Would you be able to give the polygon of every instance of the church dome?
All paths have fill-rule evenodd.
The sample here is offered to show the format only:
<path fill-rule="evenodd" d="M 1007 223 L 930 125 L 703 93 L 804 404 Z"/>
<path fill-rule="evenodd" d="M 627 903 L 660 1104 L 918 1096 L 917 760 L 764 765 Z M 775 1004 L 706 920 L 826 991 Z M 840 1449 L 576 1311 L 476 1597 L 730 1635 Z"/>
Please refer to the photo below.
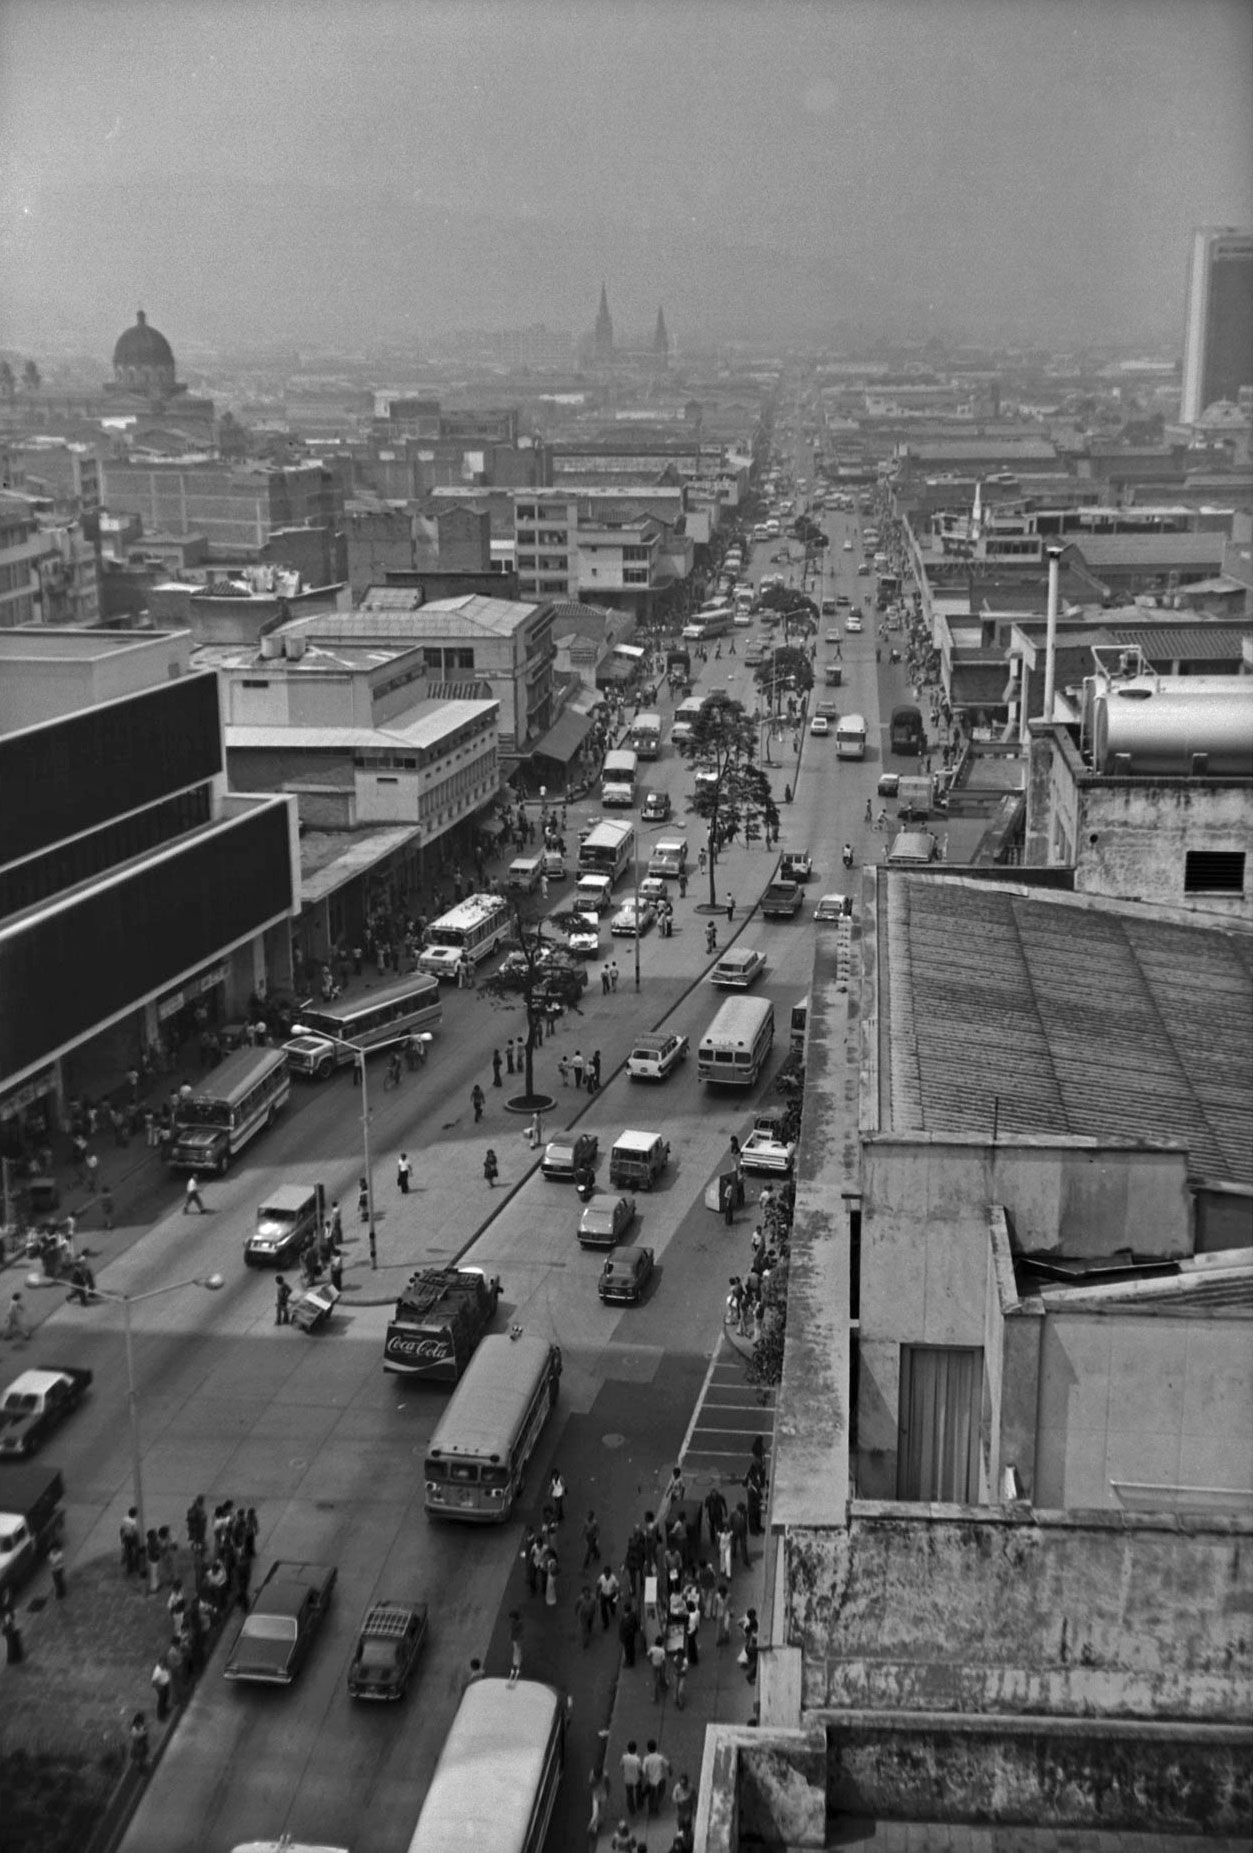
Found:
<path fill-rule="evenodd" d="M 116 384 L 133 390 L 150 391 L 173 387 L 175 380 L 175 364 L 173 352 L 164 336 L 147 322 L 143 309 L 137 312 L 136 324 L 121 335 L 114 348 L 113 367 Z"/>

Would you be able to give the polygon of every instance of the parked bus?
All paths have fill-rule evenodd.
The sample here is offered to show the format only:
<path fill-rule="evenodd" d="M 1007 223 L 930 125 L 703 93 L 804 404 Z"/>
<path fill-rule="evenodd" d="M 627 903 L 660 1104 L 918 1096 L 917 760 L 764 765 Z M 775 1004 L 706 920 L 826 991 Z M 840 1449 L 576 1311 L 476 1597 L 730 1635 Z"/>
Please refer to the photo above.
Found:
<path fill-rule="evenodd" d="M 745 1087 L 755 1083 L 771 1051 L 774 1035 L 774 1009 L 769 998 L 737 996 L 723 1003 L 701 1041 L 698 1050 L 698 1077 L 701 1081 Z"/>
<path fill-rule="evenodd" d="M 893 707 L 890 720 L 890 749 L 893 754 L 918 756 L 925 750 L 925 733 L 920 709 L 914 705 L 906 704 Z"/>
<path fill-rule="evenodd" d="M 578 856 L 578 875 L 605 875 L 614 885 L 632 863 L 635 852 L 635 829 L 633 823 L 605 821 L 595 826 L 580 845 Z"/>
<path fill-rule="evenodd" d="M 556 1400 L 562 1365 L 560 1349 L 544 1338 L 501 1334 L 483 1338 L 436 1428 L 425 1459 L 425 1506 L 429 1515 L 479 1523 L 498 1523 L 509 1517 L 531 1455 Z"/>
<path fill-rule="evenodd" d="M 659 712 L 645 711 L 635 715 L 629 733 L 629 744 L 640 759 L 658 759 L 661 751 L 661 717 Z"/>
<path fill-rule="evenodd" d="M 836 731 L 836 752 L 838 758 L 863 759 L 865 755 L 867 732 L 865 718 L 859 714 L 851 713 L 837 720 Z"/>
<path fill-rule="evenodd" d="M 638 765 L 637 755 L 633 750 L 620 749 L 606 753 L 601 772 L 601 803 L 607 807 L 628 807 L 634 806 Z"/>
<path fill-rule="evenodd" d="M 415 1853 L 541 1853 L 548 1832 L 564 1764 L 567 1702 L 554 1687 L 533 1681 L 481 1677 L 467 1686 L 446 1738 L 408 1849 Z"/>
<path fill-rule="evenodd" d="M 357 1050 L 372 1052 L 401 1044 L 411 1035 L 435 1029 L 443 1018 L 438 978 L 421 971 L 355 1000 L 319 1005 L 310 1002 L 300 1007 L 298 1029 L 285 1047 L 293 1072 L 320 1079 L 328 1078 L 336 1068 L 353 1062 Z"/>
<path fill-rule="evenodd" d="M 512 930 L 512 910 L 505 898 L 492 894 L 472 894 L 427 926 L 423 936 L 424 949 L 418 960 L 420 970 L 442 977 L 455 977 L 458 964 L 465 957 L 475 966 L 491 955 Z"/>
<path fill-rule="evenodd" d="M 210 1072 L 189 1093 L 178 1097 L 169 1149 L 169 1165 L 189 1172 L 214 1171 L 223 1175 L 232 1160 L 257 1132 L 272 1124 L 290 1096 L 291 1074 L 285 1049 L 249 1048 L 237 1051 Z"/>
<path fill-rule="evenodd" d="M 756 593 L 754 587 L 750 585 L 742 585 L 736 587 L 735 602 L 737 614 L 752 614 L 756 601 Z"/>

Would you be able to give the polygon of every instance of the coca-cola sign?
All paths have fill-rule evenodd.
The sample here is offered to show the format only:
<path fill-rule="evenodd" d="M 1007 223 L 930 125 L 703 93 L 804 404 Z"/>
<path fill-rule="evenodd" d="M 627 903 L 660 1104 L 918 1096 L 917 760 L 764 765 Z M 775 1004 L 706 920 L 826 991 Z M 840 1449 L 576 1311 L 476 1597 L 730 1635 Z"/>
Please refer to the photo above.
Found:
<path fill-rule="evenodd" d="M 385 1358 L 393 1365 L 413 1374 L 430 1374 L 449 1364 L 454 1358 L 453 1347 L 449 1336 L 393 1331 L 388 1334 L 385 1347 Z"/>

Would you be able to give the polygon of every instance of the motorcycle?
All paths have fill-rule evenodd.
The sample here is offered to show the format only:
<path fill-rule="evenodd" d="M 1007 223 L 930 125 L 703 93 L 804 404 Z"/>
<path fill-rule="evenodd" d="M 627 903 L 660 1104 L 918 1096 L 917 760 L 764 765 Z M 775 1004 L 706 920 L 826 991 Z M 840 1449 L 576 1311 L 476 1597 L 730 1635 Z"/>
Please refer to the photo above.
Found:
<path fill-rule="evenodd" d="M 854 853 L 851 844 L 846 843 L 843 848 L 842 859 L 845 869 L 851 869 L 854 864 Z"/>

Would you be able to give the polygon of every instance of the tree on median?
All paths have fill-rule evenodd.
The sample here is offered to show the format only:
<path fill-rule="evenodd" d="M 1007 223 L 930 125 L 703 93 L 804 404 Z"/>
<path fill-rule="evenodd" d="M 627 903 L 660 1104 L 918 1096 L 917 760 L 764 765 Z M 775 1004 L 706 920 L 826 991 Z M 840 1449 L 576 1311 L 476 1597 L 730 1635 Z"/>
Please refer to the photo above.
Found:
<path fill-rule="evenodd" d="M 722 694 L 710 696 L 694 723 L 688 752 L 699 774 L 692 808 L 708 827 L 709 905 L 717 906 L 716 868 L 721 847 L 741 835 L 751 841 L 750 834 L 760 819 L 772 832 L 779 820 L 768 778 L 755 761 L 758 725 L 740 703 Z"/>
<path fill-rule="evenodd" d="M 546 919 L 526 920 L 518 901 L 513 901 L 514 933 L 506 943 L 506 957 L 499 968 L 479 981 L 478 989 L 496 1008 L 523 1006 L 527 1028 L 524 1044 L 525 1068 L 524 1104 L 538 1104 L 533 1071 L 534 1052 L 542 1040 L 542 1026 L 551 1004 L 579 1011 L 579 1001 L 588 981 L 586 967 L 570 956 L 564 936 L 576 916 L 558 914 Z"/>

